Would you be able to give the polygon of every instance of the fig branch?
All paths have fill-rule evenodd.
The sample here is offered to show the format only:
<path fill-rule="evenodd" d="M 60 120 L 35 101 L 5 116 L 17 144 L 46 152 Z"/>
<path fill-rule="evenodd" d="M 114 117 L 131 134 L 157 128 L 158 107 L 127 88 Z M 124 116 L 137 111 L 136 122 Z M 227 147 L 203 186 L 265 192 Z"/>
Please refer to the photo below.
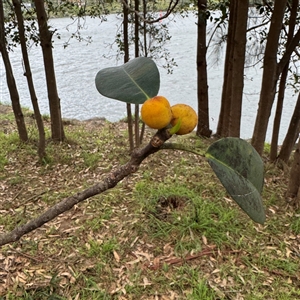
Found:
<path fill-rule="evenodd" d="M 168 129 L 162 129 L 157 131 L 149 143 L 143 148 L 133 150 L 130 160 L 125 164 L 115 169 L 108 173 L 105 179 L 86 189 L 76 194 L 66 198 L 49 208 L 42 214 L 36 218 L 24 224 L 17 227 L 11 231 L 0 235 L 0 246 L 17 241 L 24 235 L 40 227 L 46 223 L 52 220 L 61 214 L 73 208 L 77 204 L 89 198 L 102 193 L 103 192 L 114 187 L 124 178 L 137 171 L 142 161 L 150 155 L 160 150 L 165 141 L 166 141 L 172 137 Z"/>

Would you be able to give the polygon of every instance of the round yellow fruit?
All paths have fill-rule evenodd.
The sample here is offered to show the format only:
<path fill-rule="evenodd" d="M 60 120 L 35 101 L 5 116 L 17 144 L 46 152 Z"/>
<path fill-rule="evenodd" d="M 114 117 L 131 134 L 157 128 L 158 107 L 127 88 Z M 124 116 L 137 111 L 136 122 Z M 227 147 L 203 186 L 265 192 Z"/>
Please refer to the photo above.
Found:
<path fill-rule="evenodd" d="M 145 101 L 141 108 L 141 117 L 144 123 L 150 127 L 150 128 L 157 129 L 161 129 L 165 127 L 170 124 L 172 118 L 172 114 L 171 107 L 169 102 L 165 97 L 161 96 L 156 96 L 154 97 L 149 99 Z"/>
<path fill-rule="evenodd" d="M 197 125 L 198 121 L 198 117 L 194 109 L 188 105 L 184 104 L 177 104 L 171 107 L 173 117 L 171 121 L 171 126 L 175 126 L 177 122 L 181 119 L 181 126 L 179 130 L 176 134 L 181 135 L 187 134 L 193 131 L 194 129 Z"/>

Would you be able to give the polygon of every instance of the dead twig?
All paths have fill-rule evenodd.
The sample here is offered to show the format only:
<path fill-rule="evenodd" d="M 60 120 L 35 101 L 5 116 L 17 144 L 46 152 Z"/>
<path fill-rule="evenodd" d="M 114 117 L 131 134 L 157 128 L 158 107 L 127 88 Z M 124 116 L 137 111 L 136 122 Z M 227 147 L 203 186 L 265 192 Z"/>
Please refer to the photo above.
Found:
<path fill-rule="evenodd" d="M 209 248 L 204 250 L 198 253 L 190 255 L 188 255 L 182 258 L 174 257 L 168 258 L 162 261 L 161 261 L 158 259 L 154 259 L 154 263 L 148 265 L 148 268 L 154 270 L 156 270 L 164 264 L 164 263 L 168 265 L 173 265 L 182 264 L 188 261 L 197 259 L 204 256 L 210 255 L 214 255 L 218 254 L 218 250 L 213 248 L 216 248 L 215 247 L 215 246 L 212 248 Z M 230 251 L 226 251 L 226 253 L 237 253 L 242 252 L 239 250 L 228 250 Z"/>
<path fill-rule="evenodd" d="M 35 262 L 39 263 L 43 262 L 43 260 L 39 258 L 34 257 L 28 254 L 22 252 L 10 246 L 9 248 L 11 251 L 16 253 Z"/>

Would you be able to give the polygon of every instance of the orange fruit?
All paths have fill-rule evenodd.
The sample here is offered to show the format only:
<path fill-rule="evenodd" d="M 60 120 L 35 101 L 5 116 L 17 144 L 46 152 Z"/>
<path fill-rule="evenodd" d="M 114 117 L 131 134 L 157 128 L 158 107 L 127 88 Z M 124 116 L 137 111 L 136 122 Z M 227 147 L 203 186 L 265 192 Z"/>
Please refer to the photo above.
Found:
<path fill-rule="evenodd" d="M 171 107 L 173 117 L 171 121 L 171 126 L 175 126 L 179 119 L 181 119 L 181 126 L 179 130 L 176 134 L 181 135 L 183 135 L 192 132 L 196 126 L 198 122 L 198 117 L 194 109 L 188 105 L 184 104 L 177 104 Z"/>
<path fill-rule="evenodd" d="M 171 107 L 169 102 L 165 97 L 161 96 L 156 96 L 154 97 L 149 99 L 144 102 L 141 108 L 141 117 L 144 123 L 150 127 L 150 128 L 157 129 L 161 129 L 169 125 L 172 118 L 172 114 Z"/>

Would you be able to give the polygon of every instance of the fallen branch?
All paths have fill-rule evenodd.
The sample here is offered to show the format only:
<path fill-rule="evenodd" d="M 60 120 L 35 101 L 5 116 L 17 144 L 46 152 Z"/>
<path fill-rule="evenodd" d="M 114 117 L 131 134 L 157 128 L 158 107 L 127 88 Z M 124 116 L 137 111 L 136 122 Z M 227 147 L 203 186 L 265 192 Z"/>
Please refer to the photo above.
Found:
<path fill-rule="evenodd" d="M 160 150 L 165 141 L 171 138 L 171 135 L 168 129 L 163 129 L 158 131 L 152 138 L 148 145 L 143 148 L 134 150 L 131 155 L 131 159 L 125 164 L 111 171 L 104 180 L 85 190 L 62 200 L 62 201 L 54 205 L 48 209 L 41 215 L 25 224 L 17 227 L 10 232 L 0 235 L 0 246 L 17 241 L 24 235 L 40 227 L 46 223 L 52 220 L 61 214 L 73 208 L 77 204 L 89 198 L 102 193 L 103 192 L 114 187 L 123 179 L 129 175 L 136 172 L 144 159 L 150 155 Z"/>

